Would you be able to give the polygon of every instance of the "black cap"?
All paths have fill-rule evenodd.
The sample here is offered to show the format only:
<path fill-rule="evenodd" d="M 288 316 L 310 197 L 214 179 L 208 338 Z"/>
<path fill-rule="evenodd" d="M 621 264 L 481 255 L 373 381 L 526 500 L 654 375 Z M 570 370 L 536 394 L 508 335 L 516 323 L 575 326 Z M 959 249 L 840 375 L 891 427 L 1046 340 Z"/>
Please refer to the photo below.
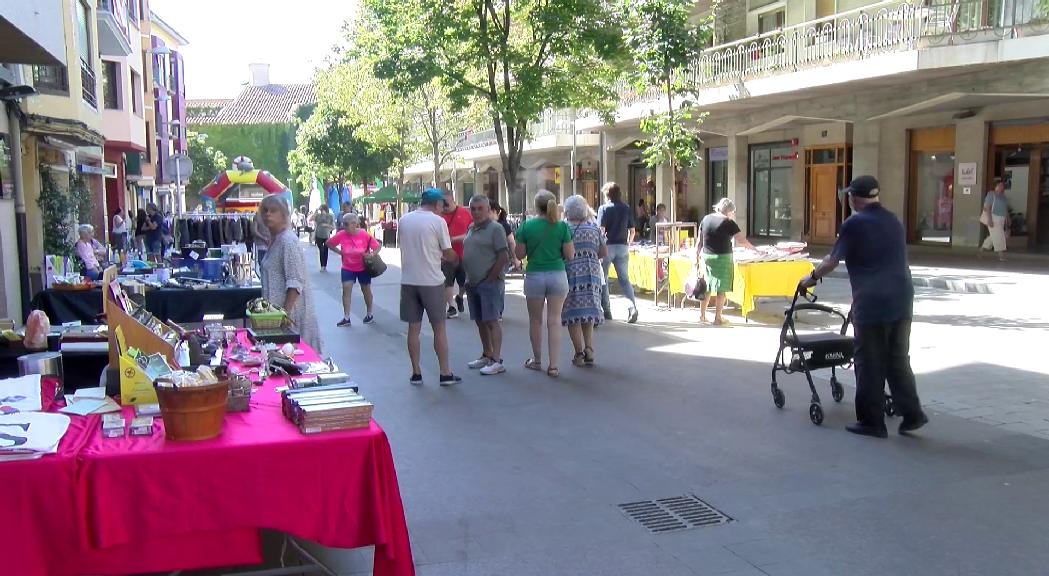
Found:
<path fill-rule="evenodd" d="M 876 198 L 879 194 L 879 182 L 872 176 L 864 175 L 853 179 L 845 191 L 847 193 L 857 197 L 868 198 Z"/>

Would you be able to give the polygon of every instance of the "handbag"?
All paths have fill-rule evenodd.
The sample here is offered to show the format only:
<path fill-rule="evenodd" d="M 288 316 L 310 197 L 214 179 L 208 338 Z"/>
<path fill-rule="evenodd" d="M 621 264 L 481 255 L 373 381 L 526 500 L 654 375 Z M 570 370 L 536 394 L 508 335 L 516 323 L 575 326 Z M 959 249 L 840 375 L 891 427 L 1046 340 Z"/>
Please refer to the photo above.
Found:
<path fill-rule="evenodd" d="M 380 255 L 376 252 L 369 252 L 363 255 L 363 259 L 365 270 L 369 275 L 370 277 L 375 278 L 381 276 L 387 269 L 387 264 L 382 259 Z"/>
<path fill-rule="evenodd" d="M 983 210 L 980 214 L 979 221 L 980 223 L 989 228 L 992 226 L 992 220 L 990 214 L 987 210 Z"/>

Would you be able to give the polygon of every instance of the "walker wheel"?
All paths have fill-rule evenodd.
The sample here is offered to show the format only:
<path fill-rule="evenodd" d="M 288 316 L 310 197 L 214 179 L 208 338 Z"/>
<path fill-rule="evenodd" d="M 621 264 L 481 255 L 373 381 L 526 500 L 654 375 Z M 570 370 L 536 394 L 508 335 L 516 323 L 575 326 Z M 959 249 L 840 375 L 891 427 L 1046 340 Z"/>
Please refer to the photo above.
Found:
<path fill-rule="evenodd" d="M 844 396 L 844 389 L 841 383 L 833 376 L 831 379 L 831 385 L 832 397 L 835 402 L 841 402 Z"/>
<path fill-rule="evenodd" d="M 891 417 L 895 416 L 896 414 L 895 406 L 893 398 L 890 395 L 885 397 L 884 411 L 885 415 Z"/>
<path fill-rule="evenodd" d="M 782 409 L 785 403 L 785 396 L 781 389 L 777 387 L 772 387 L 772 394 L 775 406 L 780 409 Z"/>
<path fill-rule="evenodd" d="M 824 414 L 821 405 L 817 403 L 811 403 L 809 410 L 809 417 L 813 424 L 817 425 L 821 425 L 824 419 Z"/>

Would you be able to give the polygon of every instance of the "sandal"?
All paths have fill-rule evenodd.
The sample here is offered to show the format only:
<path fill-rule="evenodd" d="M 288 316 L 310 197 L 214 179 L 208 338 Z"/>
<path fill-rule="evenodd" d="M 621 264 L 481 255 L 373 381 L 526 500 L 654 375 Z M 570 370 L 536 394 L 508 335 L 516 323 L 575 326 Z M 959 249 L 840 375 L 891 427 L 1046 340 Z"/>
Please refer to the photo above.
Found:
<path fill-rule="evenodd" d="M 593 348 L 587 346 L 584 350 L 584 361 L 585 365 L 590 366 L 594 365 L 595 361 L 595 357 Z"/>
<path fill-rule="evenodd" d="M 540 371 L 542 370 L 542 365 L 540 361 L 533 358 L 525 361 L 524 367 L 531 370 Z"/>
<path fill-rule="evenodd" d="M 582 352 L 577 352 L 574 356 L 571 363 L 575 366 L 580 367 L 585 365 L 585 354 Z"/>
<path fill-rule="evenodd" d="M 558 378 L 559 376 L 559 369 L 556 367 L 549 367 L 546 372 L 549 377 L 554 378 Z"/>

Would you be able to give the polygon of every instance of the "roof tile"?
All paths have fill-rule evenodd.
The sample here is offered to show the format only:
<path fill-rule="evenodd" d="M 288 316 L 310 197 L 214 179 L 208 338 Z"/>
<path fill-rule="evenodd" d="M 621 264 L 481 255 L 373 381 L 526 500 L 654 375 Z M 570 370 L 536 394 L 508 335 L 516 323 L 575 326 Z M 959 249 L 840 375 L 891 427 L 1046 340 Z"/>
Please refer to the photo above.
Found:
<path fill-rule="evenodd" d="M 263 86 L 246 86 L 235 100 L 214 99 L 187 100 L 188 124 L 220 124 L 233 125 L 256 124 L 279 124 L 291 122 L 295 111 L 302 105 L 316 103 L 316 98 L 313 84 L 272 84 Z M 213 109 L 222 106 L 217 112 Z"/>

